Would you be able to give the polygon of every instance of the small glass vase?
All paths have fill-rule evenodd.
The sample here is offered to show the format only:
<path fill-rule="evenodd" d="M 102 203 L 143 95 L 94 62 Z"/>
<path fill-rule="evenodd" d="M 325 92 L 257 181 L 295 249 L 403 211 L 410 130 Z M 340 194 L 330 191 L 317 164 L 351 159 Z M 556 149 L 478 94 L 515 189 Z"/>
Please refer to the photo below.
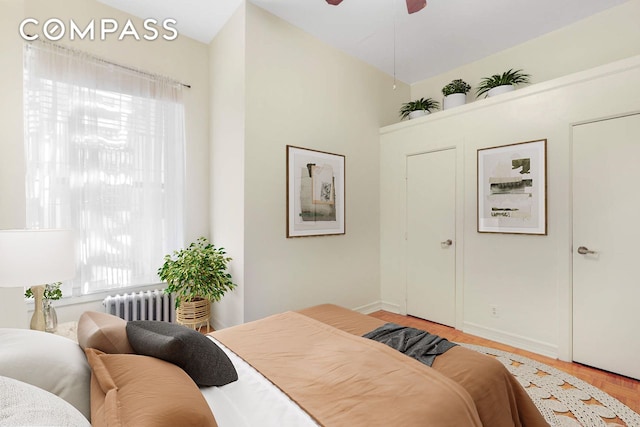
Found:
<path fill-rule="evenodd" d="M 43 308 L 45 323 L 45 331 L 52 333 L 56 331 L 58 324 L 57 314 L 54 307 L 51 304 L 51 300 L 45 299 L 43 302 Z"/>

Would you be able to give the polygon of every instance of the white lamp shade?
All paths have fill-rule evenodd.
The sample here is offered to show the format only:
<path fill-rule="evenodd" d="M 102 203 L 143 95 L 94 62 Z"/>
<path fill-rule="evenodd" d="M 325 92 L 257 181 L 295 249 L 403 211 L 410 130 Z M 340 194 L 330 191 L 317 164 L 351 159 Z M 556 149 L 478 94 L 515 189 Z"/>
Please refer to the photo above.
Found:
<path fill-rule="evenodd" d="M 76 259 L 74 237 L 71 230 L 57 230 L 0 230 L 0 287 L 26 287 L 46 284 L 73 278 L 76 272 Z"/>

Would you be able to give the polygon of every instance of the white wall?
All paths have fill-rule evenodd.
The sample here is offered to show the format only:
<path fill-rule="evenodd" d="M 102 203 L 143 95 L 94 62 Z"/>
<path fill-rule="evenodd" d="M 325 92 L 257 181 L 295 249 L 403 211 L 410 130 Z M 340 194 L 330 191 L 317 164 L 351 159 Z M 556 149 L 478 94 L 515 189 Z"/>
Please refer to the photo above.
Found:
<path fill-rule="evenodd" d="M 455 145 L 461 154 L 464 167 L 456 173 L 463 187 L 456 196 L 456 203 L 463 208 L 462 229 L 457 230 L 457 244 L 464 245 L 458 262 L 462 270 L 462 285 L 457 326 L 468 332 L 548 355 L 569 359 L 571 342 L 571 124 L 640 111 L 640 55 L 590 70 L 567 76 L 408 122 L 381 129 L 381 276 L 383 301 L 405 312 L 406 294 L 405 290 L 404 233 L 405 199 L 404 180 L 407 155 Z M 477 177 L 476 154 L 478 149 L 520 142 L 547 138 L 548 236 L 481 234 L 477 232 Z M 497 305 L 501 313 L 499 318 L 491 317 L 489 305 Z"/>
<path fill-rule="evenodd" d="M 226 294 L 221 301 L 213 305 L 214 328 L 218 329 L 243 322 L 244 318 L 245 218 L 244 198 L 245 178 L 245 18 L 245 7 L 243 3 L 212 42 L 209 49 L 210 63 L 210 91 L 211 113 L 210 117 L 211 143 L 211 191 L 210 195 L 212 240 L 215 245 L 224 247 L 233 259 L 230 265 L 230 272 L 237 287 L 234 291 Z"/>
<path fill-rule="evenodd" d="M 19 228 L 24 227 L 25 219 L 24 163 L 23 158 L 24 147 L 22 143 L 23 138 L 22 91 L 22 42 L 17 30 L 17 25 L 23 18 L 23 4 L 19 1 L 12 2 L 4 1 L 0 3 L 1 12 L 0 19 L 0 91 L 3 95 L 3 101 L 0 105 L 0 142 L 2 149 L 2 154 L 0 158 L 0 228 Z"/>
<path fill-rule="evenodd" d="M 573 24 L 514 47 L 423 81 L 411 85 L 411 98 L 431 97 L 437 100 L 442 100 L 441 88 L 454 79 L 461 78 L 471 84 L 472 89 L 468 96 L 469 101 L 475 99 L 475 89 L 483 77 L 501 73 L 509 69 L 521 69 L 530 74 L 532 83 L 537 83 L 640 54 L 640 26 L 638 22 L 640 15 L 640 0 L 630 0 L 619 6 L 609 9 Z"/>
<path fill-rule="evenodd" d="M 187 146 L 186 183 L 185 237 L 189 242 L 201 235 L 209 236 L 209 92 L 208 49 L 206 45 L 182 36 L 174 41 L 157 40 L 152 42 L 132 40 L 118 41 L 114 38 L 103 41 L 63 40 L 59 42 L 117 63 L 170 77 L 191 85 L 185 92 Z M 24 227 L 25 216 L 23 135 L 22 122 L 22 52 L 23 42 L 18 33 L 19 23 L 26 17 L 33 17 L 42 21 L 54 16 L 67 22 L 71 19 L 82 25 L 96 18 L 115 18 L 122 24 L 131 18 L 138 29 L 143 28 L 141 20 L 92 0 L 12 0 L 0 2 L 0 88 L 3 95 L 3 101 L 0 107 L 0 142 L 2 155 L 0 159 L 0 229 Z M 67 310 L 60 306 L 58 313 L 61 321 L 76 320 L 78 307 Z M 0 325 L 12 316 L 2 309 L 0 313 Z"/>
<path fill-rule="evenodd" d="M 24 228 L 25 219 L 24 164 L 23 157 L 23 121 L 21 109 L 16 107 L 21 105 L 22 91 L 22 56 L 21 43 L 15 24 L 21 20 L 23 15 L 23 5 L 19 2 L 1 1 L 0 6 L 0 91 L 3 95 L 3 101 L 0 105 L 0 145 L 1 149 L 0 162 L 0 229 Z M 17 303 L 22 300 L 22 289 L 8 289 L 0 288 L 0 327 L 26 327 L 28 323 L 26 305 Z"/>
<path fill-rule="evenodd" d="M 310 35 L 251 4 L 247 4 L 246 43 L 246 66 L 245 205 L 245 267 L 244 276 L 245 320 L 251 320 L 284 310 L 331 302 L 354 308 L 378 302 L 380 298 L 379 261 L 379 215 L 378 170 L 379 153 L 378 134 L 379 126 L 395 122 L 400 104 L 408 99 L 409 86 L 401 85 L 393 92 L 391 77 L 321 42 Z M 286 208 L 286 189 L 285 148 L 287 144 L 346 155 L 346 235 L 286 239 L 285 234 Z"/>
<path fill-rule="evenodd" d="M 590 95 L 586 107 L 558 92 L 552 97 L 527 95 L 526 86 L 508 97 L 526 96 L 528 100 L 511 103 L 490 112 L 478 112 L 498 101 L 486 100 L 479 104 L 474 103 L 475 88 L 482 77 L 519 67 L 532 75 L 533 90 L 538 91 L 548 87 L 540 83 L 560 78 L 595 67 L 601 66 L 640 54 L 640 27 L 637 22 L 640 11 L 640 0 L 630 1 L 538 38 L 415 84 L 411 88 L 411 99 L 427 96 L 442 100 L 441 88 L 453 79 L 462 78 L 473 86 L 466 106 L 432 115 L 427 121 L 429 130 L 420 131 L 409 138 L 416 139 L 408 150 L 423 150 L 445 145 L 457 145 L 465 173 L 460 179 L 464 184 L 458 203 L 464 211 L 464 229 L 459 231 L 458 242 L 463 245 L 464 263 L 457 268 L 457 302 L 462 309 L 457 316 L 457 326 L 473 333 L 545 353 L 569 357 L 571 342 L 570 277 L 570 193 L 568 173 L 570 121 L 578 117 L 602 114 L 596 109 L 607 110 L 621 103 Z M 475 221 L 475 165 L 477 148 L 535 139 L 549 138 L 549 197 L 549 236 L 540 239 L 509 236 L 477 235 Z M 395 198 L 396 207 L 391 209 L 384 199 L 381 214 L 381 266 L 382 298 L 388 309 L 404 310 L 403 263 L 392 251 L 402 248 L 396 240 L 404 205 Z M 393 143 L 386 145 L 387 137 L 382 135 L 383 147 L 381 154 L 381 193 L 398 196 L 404 181 L 398 182 L 398 171 L 386 160 Z M 526 258 L 536 260 L 525 270 L 524 279 L 514 285 L 508 281 Z M 488 251 L 495 257 L 507 256 L 507 263 L 494 270 L 495 263 L 486 264 Z M 525 257 L 516 262 L 511 254 L 523 242 Z M 502 313 L 499 319 L 489 317 L 489 304 L 499 306 Z M 546 313 L 540 320 L 534 320 L 538 313 Z M 532 98 L 537 100 L 533 107 L 529 107 Z M 390 250 L 388 242 L 396 242 Z M 514 243 L 504 246 L 504 240 Z M 498 122 L 490 117 L 501 117 Z M 394 128 L 383 129 L 383 134 Z"/>

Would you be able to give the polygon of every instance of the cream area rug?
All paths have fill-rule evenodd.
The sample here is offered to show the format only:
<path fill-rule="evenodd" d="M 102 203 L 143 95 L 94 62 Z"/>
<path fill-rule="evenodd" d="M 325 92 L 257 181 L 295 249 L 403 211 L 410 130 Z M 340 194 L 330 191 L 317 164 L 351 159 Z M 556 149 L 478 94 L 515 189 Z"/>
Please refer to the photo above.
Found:
<path fill-rule="evenodd" d="M 523 386 L 544 417 L 553 427 L 640 427 L 640 415 L 636 413 L 616 399 L 595 387 L 577 378 L 555 368 L 522 356 L 511 353 L 471 344 L 459 343 L 460 345 L 494 357 L 504 364 Z"/>

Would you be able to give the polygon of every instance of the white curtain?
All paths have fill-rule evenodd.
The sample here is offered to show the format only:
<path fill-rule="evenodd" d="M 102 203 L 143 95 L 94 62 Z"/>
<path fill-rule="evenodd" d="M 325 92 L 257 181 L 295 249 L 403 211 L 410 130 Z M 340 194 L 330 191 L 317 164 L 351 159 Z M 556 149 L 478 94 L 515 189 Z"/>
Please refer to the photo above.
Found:
<path fill-rule="evenodd" d="M 40 42 L 24 45 L 24 110 L 25 124 L 27 228 L 72 228 L 78 236 L 78 272 L 74 280 L 63 285 L 64 296 L 92 293 L 105 290 L 158 282 L 157 271 L 163 261 L 163 256 L 182 246 L 185 132 L 182 85 L 164 78 L 117 66 L 86 54 L 48 43 Z"/>

